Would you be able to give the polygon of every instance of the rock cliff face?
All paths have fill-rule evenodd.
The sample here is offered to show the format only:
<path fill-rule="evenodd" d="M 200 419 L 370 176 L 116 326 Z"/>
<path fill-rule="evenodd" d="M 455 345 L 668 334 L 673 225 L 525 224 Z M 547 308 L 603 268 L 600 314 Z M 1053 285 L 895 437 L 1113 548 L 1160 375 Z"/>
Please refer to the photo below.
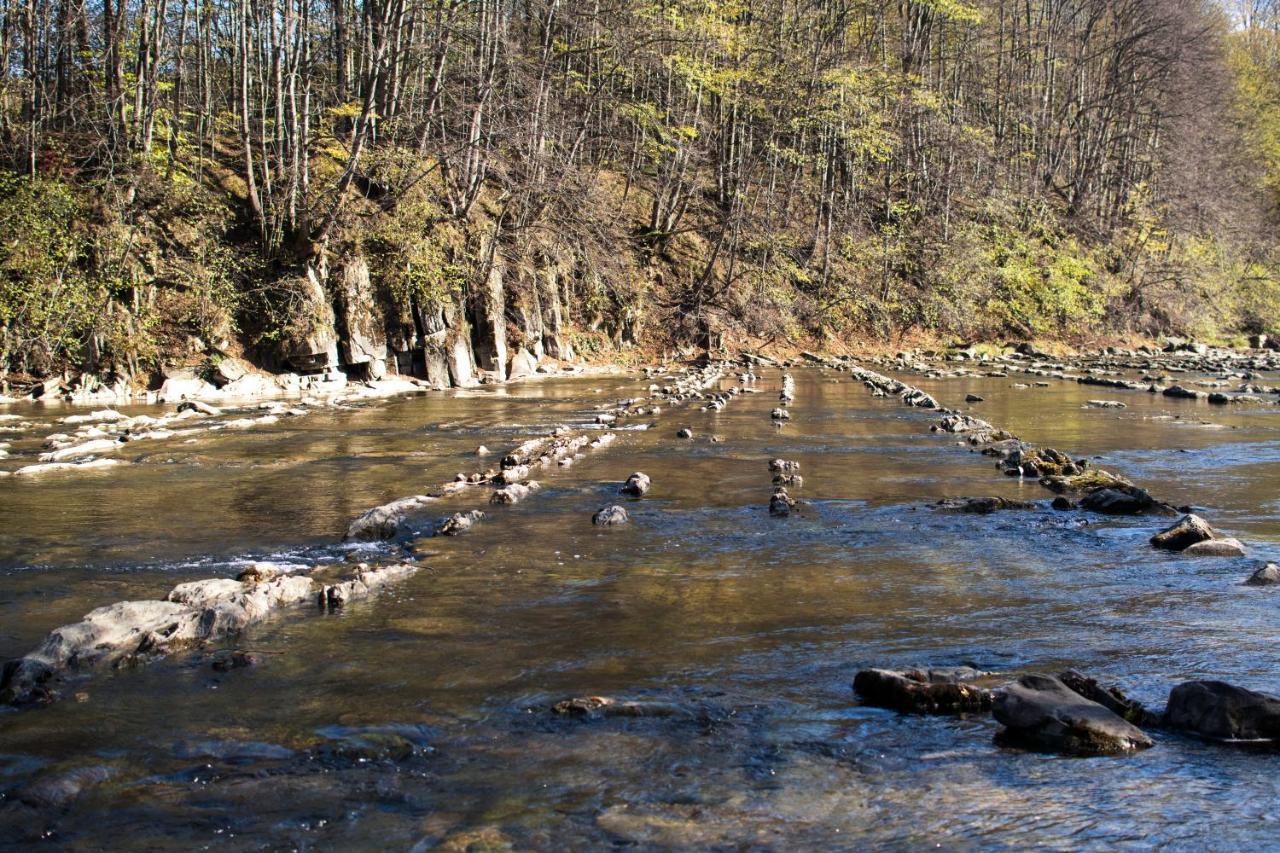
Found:
<path fill-rule="evenodd" d="M 483 381 L 501 381 L 533 375 L 545 357 L 571 361 L 574 357 L 562 288 L 562 271 L 552 268 L 514 273 L 497 252 L 487 273 L 464 294 L 431 303 L 410 295 L 398 303 L 371 274 L 368 262 L 357 253 L 336 259 L 330 268 L 309 267 L 298 279 L 299 305 L 297 322 L 280 349 L 281 360 L 288 368 L 309 374 L 335 375 L 340 371 L 355 380 L 380 379 L 389 374 L 421 377 L 437 388 L 472 387 Z"/>

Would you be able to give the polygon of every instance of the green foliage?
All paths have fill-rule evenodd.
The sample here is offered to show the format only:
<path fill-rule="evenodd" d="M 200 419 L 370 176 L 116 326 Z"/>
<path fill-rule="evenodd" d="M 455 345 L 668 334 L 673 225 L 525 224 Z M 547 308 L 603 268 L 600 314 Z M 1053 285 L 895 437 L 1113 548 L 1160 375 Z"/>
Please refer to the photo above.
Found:
<path fill-rule="evenodd" d="M 81 271 L 88 241 L 81 227 L 82 203 L 70 187 L 59 182 L 39 179 L 33 181 L 11 174 L 0 174 L 0 323 L 4 327 L 0 345 L 0 371 L 15 370 L 39 373 L 51 371 L 68 351 L 80 345 L 93 323 L 95 313 L 101 309 L 104 292 Z"/>
<path fill-rule="evenodd" d="M 1105 300 L 1095 261 L 1074 238 L 1046 232 L 1029 234 L 996 225 L 989 227 L 984 235 L 986 267 L 995 285 L 985 307 L 991 318 L 1010 332 L 1035 337 L 1057 334 L 1075 328 L 1082 328 L 1102 317 Z"/>

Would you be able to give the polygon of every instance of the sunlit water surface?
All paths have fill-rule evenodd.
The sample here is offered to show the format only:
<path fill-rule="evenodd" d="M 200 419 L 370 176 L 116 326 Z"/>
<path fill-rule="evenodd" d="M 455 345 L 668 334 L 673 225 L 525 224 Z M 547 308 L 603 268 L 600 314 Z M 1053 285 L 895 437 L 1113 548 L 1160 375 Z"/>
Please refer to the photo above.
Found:
<path fill-rule="evenodd" d="M 1178 680 L 1209 676 L 1280 694 L 1275 668 L 1279 593 L 1239 585 L 1259 559 L 1280 557 L 1280 414 L 1275 407 L 1222 407 L 1059 382 L 1018 390 L 1015 378 L 934 381 L 904 376 L 952 405 L 977 392 L 973 412 L 1036 442 L 1093 457 L 1175 504 L 1192 504 L 1251 546 L 1250 560 L 1186 559 L 1147 547 L 1155 522 L 1052 511 L 1040 485 L 999 475 L 992 461 L 929 429 L 934 416 L 871 396 L 845 373 L 801 369 L 792 422 L 775 429 L 777 370 L 719 414 L 673 408 L 650 430 L 623 430 L 613 447 L 543 476 L 545 491 L 516 507 L 497 507 L 467 536 L 411 542 L 428 568 L 393 591 L 326 617 L 302 608 L 258 627 L 233 645 L 258 653 L 258 667 L 217 674 L 203 652 L 73 683 L 67 700 L 43 710 L 0 712 L 0 790 L 72 767 L 107 766 L 112 778 L 61 810 L 0 803 L 0 845 L 42 838 L 73 848 L 392 848 L 510 844 L 518 848 L 610 845 L 792 848 L 939 845 L 946 847 L 1265 847 L 1274 841 L 1280 758 L 1161 734 L 1154 749 L 1126 758 L 1069 759 L 997 748 L 992 719 L 911 718 L 859 705 L 848 684 L 859 667 L 967 663 L 1002 671 L 1083 669 L 1157 707 Z M 588 424 L 596 408 L 642 391 L 648 380 L 582 379 L 422 397 L 291 420 L 254 432 L 144 447 L 117 470 L 0 483 L 0 658 L 22 655 L 52 628 L 112 600 L 159 596 L 181 580 L 231 575 L 248 559 L 321 562 L 347 558 L 340 532 L 362 510 L 477 469 L 476 445 L 501 451 L 558 423 Z M 689 708 L 688 716 L 582 721 L 552 717 L 552 702 L 583 693 L 660 700 Z M 769 458 L 800 460 L 805 481 L 798 515 L 771 519 Z M 628 505 L 629 526 L 599 530 L 589 520 L 634 469 L 653 477 L 653 491 Z M 941 497 L 993 494 L 1038 501 L 1038 509 L 979 516 L 939 513 L 928 505 Z M 440 502 L 413 522 L 422 535 L 451 512 L 483 503 L 476 493 Z M 1107 397 L 1129 404 L 1123 411 L 1084 408 L 1084 401 Z M 61 410 L 29 410 L 28 415 L 52 430 Z M 673 438 L 687 424 L 695 440 Z"/>

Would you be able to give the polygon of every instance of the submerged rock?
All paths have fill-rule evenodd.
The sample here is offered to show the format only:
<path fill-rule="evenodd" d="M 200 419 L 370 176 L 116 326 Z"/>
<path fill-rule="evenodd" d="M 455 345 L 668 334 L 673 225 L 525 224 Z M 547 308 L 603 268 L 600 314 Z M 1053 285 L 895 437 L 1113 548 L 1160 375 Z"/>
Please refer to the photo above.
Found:
<path fill-rule="evenodd" d="M 691 429 L 687 428 L 682 428 L 677 431 L 676 436 L 679 439 L 693 439 L 693 433 Z"/>
<path fill-rule="evenodd" d="M 1188 514 L 1175 523 L 1151 537 L 1150 542 L 1156 548 L 1175 551 L 1181 551 L 1194 544 L 1214 539 L 1219 535 L 1203 518 L 1194 514 Z"/>
<path fill-rule="evenodd" d="M 42 809 L 60 808 L 68 805 L 87 791 L 110 780 L 114 774 L 113 768 L 99 765 L 79 768 L 49 774 L 39 778 L 29 785 L 16 791 L 16 799 L 29 806 Z"/>
<path fill-rule="evenodd" d="M 1275 563 L 1268 563 L 1256 570 L 1244 583 L 1251 586 L 1267 586 L 1280 585 L 1280 566 Z"/>
<path fill-rule="evenodd" d="M 1229 741 L 1274 741 L 1280 738 L 1280 699 L 1221 681 L 1192 681 L 1175 686 L 1170 694 L 1164 718 L 1165 726 L 1194 733 L 1210 739 Z"/>
<path fill-rule="evenodd" d="M 683 706 L 668 702 L 618 700 L 603 696 L 583 696 L 562 700 L 554 704 L 551 709 L 556 715 L 588 718 L 611 717 L 660 717 L 693 716 L 694 711 Z"/>
<path fill-rule="evenodd" d="M 998 510 L 1019 509 L 1035 509 L 1035 503 L 1014 500 L 995 496 L 987 497 L 964 497 L 943 499 L 932 505 L 937 509 L 947 511 L 976 514 L 989 514 Z"/>
<path fill-rule="evenodd" d="M 620 490 L 621 493 L 637 497 L 643 496 L 650 490 L 651 482 L 650 477 L 642 472 L 635 472 L 629 476 L 623 485 Z"/>
<path fill-rule="evenodd" d="M 1145 733 L 1104 706 L 1083 697 L 1052 676 L 1031 673 L 997 691 L 992 706 L 993 716 L 1006 727 L 1004 735 L 1016 743 L 1073 755 L 1101 755 L 1121 753 L 1150 747 L 1154 744 Z"/>
<path fill-rule="evenodd" d="M 610 505 L 599 510 L 593 515 L 592 520 L 593 525 L 598 526 L 613 526 L 625 524 L 629 522 L 629 516 L 625 508 L 617 505 Z"/>
<path fill-rule="evenodd" d="M 965 682 L 990 674 L 965 667 L 941 670 L 915 670 L 895 671 L 879 669 L 869 669 L 858 672 L 852 686 L 866 704 L 908 713 L 927 714 L 950 714 L 991 709 L 992 697 L 991 691 Z"/>

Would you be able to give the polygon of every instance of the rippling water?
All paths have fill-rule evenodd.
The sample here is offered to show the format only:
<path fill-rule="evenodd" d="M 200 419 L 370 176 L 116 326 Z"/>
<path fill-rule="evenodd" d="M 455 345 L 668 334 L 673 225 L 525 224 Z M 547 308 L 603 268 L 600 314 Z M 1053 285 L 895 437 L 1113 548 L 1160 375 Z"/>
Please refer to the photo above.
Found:
<path fill-rule="evenodd" d="M 328 617 L 300 611 L 256 627 L 235 645 L 259 653 L 260 666 L 220 675 L 200 653 L 76 682 L 67 700 L 44 710 L 0 713 L 0 790 L 78 767 L 107 767 L 111 778 L 60 809 L 0 802 L 0 840 L 51 840 L 71 848 L 344 848 L 676 846 L 793 848 L 891 846 L 1104 848 L 1269 846 L 1280 788 L 1276 757 L 1159 734 L 1157 748 L 1126 758 L 1068 759 L 997 748 L 992 719 L 911 718 L 857 705 L 848 683 L 861 666 L 970 663 L 1003 671 L 1083 669 L 1158 707 L 1174 682 L 1209 676 L 1276 693 L 1277 594 L 1239 585 L 1256 559 L 1280 557 L 1280 415 L 1275 408 L 1229 408 L 1064 383 L 1015 390 L 1016 378 L 911 381 L 950 404 L 980 393 L 974 412 L 1035 442 L 1098 458 L 1171 502 L 1192 504 L 1251 546 L 1250 560 L 1185 559 L 1148 548 L 1153 522 L 1053 512 L 1039 484 L 1000 476 L 990 460 L 928 430 L 932 416 L 869 395 L 845 374 L 803 369 L 790 424 L 773 427 L 777 371 L 719 414 L 671 409 L 652 431 L 621 431 L 614 447 L 544 476 L 544 491 L 516 507 L 497 507 L 467 536 L 414 542 L 429 569 L 392 591 Z M 256 432 L 147 447 L 120 469 L 0 485 L 0 657 L 22 655 L 52 628 L 113 600 L 160 596 L 181 580 L 233 574 L 238 563 L 261 557 L 317 563 L 347 556 L 336 540 L 361 510 L 475 469 L 478 443 L 500 452 L 533 431 L 590 420 L 596 406 L 639 393 L 647 381 L 583 379 L 423 397 L 285 422 Z M 688 711 L 672 717 L 583 721 L 552 718 L 551 702 L 583 693 L 656 699 Z M 625 528 L 594 529 L 589 519 L 634 469 L 655 481 Z M 799 459 L 805 479 L 798 516 L 771 519 L 769 458 Z M 1038 509 L 981 516 L 941 514 L 927 505 L 941 497 L 990 494 L 1039 501 Z M 478 496 L 441 501 L 415 522 L 421 532 Z M 1125 410 L 1084 409 L 1085 400 L 1108 396 L 1128 403 Z M 49 423 L 62 412 L 33 410 L 31 419 Z M 696 432 L 692 443 L 672 438 L 683 424 Z"/>

